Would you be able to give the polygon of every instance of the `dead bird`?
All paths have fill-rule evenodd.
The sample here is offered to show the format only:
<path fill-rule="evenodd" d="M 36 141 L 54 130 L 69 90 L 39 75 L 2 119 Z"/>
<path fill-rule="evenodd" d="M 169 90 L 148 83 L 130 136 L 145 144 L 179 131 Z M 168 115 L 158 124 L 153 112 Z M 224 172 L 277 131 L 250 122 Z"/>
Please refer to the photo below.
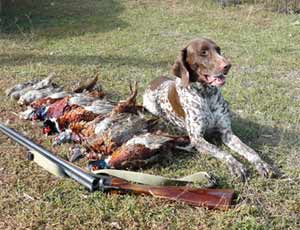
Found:
<path fill-rule="evenodd" d="M 22 84 L 18 84 L 7 91 L 7 94 L 10 95 L 11 99 L 18 100 L 19 100 L 21 96 L 25 95 L 27 93 L 32 90 L 36 90 L 38 91 L 42 89 L 51 88 L 57 88 L 58 86 L 52 82 L 52 79 L 54 75 L 55 74 L 51 73 L 44 79 L 40 81 L 34 80 L 28 81 Z"/>
<path fill-rule="evenodd" d="M 66 129 L 70 128 L 75 131 L 79 132 L 80 126 L 83 130 L 85 126 L 84 124 L 94 120 L 98 117 L 101 118 L 110 113 L 113 107 L 108 101 L 104 100 L 98 98 L 98 95 L 93 92 L 89 93 L 81 93 L 85 95 L 75 94 L 76 102 L 75 104 L 74 100 L 74 96 L 70 96 L 60 100 L 48 106 L 47 111 L 45 115 L 45 119 L 48 123 L 44 122 L 47 127 L 58 127 L 55 132 L 60 132 Z M 102 103 L 104 108 L 98 108 Z M 88 104 L 88 106 L 81 106 L 84 104 Z M 48 132 L 52 129 L 47 128 Z M 55 123 L 55 125 L 50 125 L 51 123 Z"/>
<path fill-rule="evenodd" d="M 130 81 L 129 86 L 130 90 L 130 94 L 126 100 L 122 100 L 118 102 L 118 103 L 114 108 L 112 112 L 112 116 L 115 114 L 123 113 L 127 112 L 128 113 L 134 113 L 136 114 L 140 107 L 136 105 L 136 99 L 138 92 L 137 88 L 138 86 L 137 82 L 134 82 L 134 86 L 133 87 Z"/>
<path fill-rule="evenodd" d="M 125 100 L 123 100 L 118 103 L 113 103 L 105 99 L 95 99 L 98 95 L 92 92 L 88 93 L 78 93 L 73 97 L 68 98 L 68 104 L 69 108 L 63 110 L 64 112 L 58 117 L 56 116 L 56 121 L 57 125 L 53 125 L 50 127 L 54 127 L 58 126 L 60 131 L 62 131 L 68 128 L 78 135 L 84 139 L 93 136 L 97 136 L 101 135 L 107 131 L 112 125 L 114 123 L 115 130 L 120 130 L 120 128 L 115 125 L 121 122 L 123 125 L 123 118 L 125 117 L 126 123 L 130 122 L 126 119 L 130 119 L 130 115 L 118 115 L 121 114 L 132 114 L 132 113 L 136 114 L 137 109 L 135 109 L 136 104 L 137 89 L 135 84 L 134 90 L 130 85 L 131 92 L 130 96 Z M 52 105 L 48 110 L 51 110 Z M 60 102 L 56 102 L 57 105 Z"/>
<path fill-rule="evenodd" d="M 21 95 L 14 92 L 19 92 L 24 89 L 27 88 L 28 88 L 33 85 L 37 83 L 39 81 L 37 80 L 29 80 L 31 81 L 27 81 L 23 83 L 20 83 L 6 90 L 5 93 L 6 96 L 11 96 L 12 99 L 18 100 L 20 96 Z"/>
<path fill-rule="evenodd" d="M 18 103 L 22 105 L 25 104 L 30 104 L 24 112 L 20 113 L 20 118 L 25 119 L 44 120 L 47 118 L 57 118 L 63 114 L 68 108 L 72 107 L 73 110 L 80 105 L 85 105 L 90 106 L 86 109 L 90 111 L 95 110 L 94 105 L 91 105 L 94 101 L 104 97 L 104 93 L 96 90 L 90 92 L 86 90 L 81 93 L 70 93 L 62 90 L 62 87 L 58 87 L 58 85 L 52 82 L 53 75 L 49 75 L 48 77 L 40 81 L 31 81 L 24 84 L 20 84 L 8 90 L 7 94 L 18 93 L 19 97 Z M 92 89 L 92 85 L 87 85 L 88 89 Z M 93 79 L 94 83 L 98 78 Z M 97 108 L 98 112 L 101 109 Z"/>
<path fill-rule="evenodd" d="M 133 137 L 126 142 L 120 147 L 116 149 L 106 161 L 109 168 L 115 168 L 119 169 L 134 168 L 140 168 L 158 161 L 161 158 L 162 154 L 166 155 L 176 148 L 176 146 L 184 146 L 189 144 L 189 138 L 180 136 L 174 136 L 159 134 L 148 133 L 144 133 Z"/>
<path fill-rule="evenodd" d="M 79 159 L 85 156 L 86 154 L 86 149 L 82 147 L 79 145 L 75 145 L 75 146 L 70 148 L 70 152 L 69 159 L 68 159 L 70 162 L 74 162 Z"/>
<path fill-rule="evenodd" d="M 137 114 L 138 108 L 136 104 L 137 90 L 137 84 L 136 82 L 133 88 L 130 83 L 130 90 L 131 92 L 129 96 L 126 100 L 122 100 L 116 104 L 116 105 L 112 110 L 109 115 L 105 116 L 105 118 L 98 122 L 93 124 L 94 134 L 88 138 L 86 142 L 86 146 L 96 152 L 106 154 L 110 154 L 117 148 L 134 136 L 140 134 L 147 132 L 149 127 L 151 126 L 151 122 L 142 116 Z"/>
<path fill-rule="evenodd" d="M 87 148 L 95 152 L 107 155 L 109 155 L 117 148 L 134 136 L 142 133 L 146 133 L 149 125 L 146 119 L 138 115 L 126 113 L 119 114 L 112 117 L 108 117 L 104 119 L 95 125 L 95 132 L 93 136 L 87 138 L 84 144 Z"/>
<path fill-rule="evenodd" d="M 98 79 L 98 75 L 96 75 L 95 78 L 90 81 L 84 82 L 80 84 L 82 85 L 80 85 L 71 91 L 74 93 L 81 93 L 85 91 L 91 91 L 95 89 Z M 98 91 L 102 91 L 102 90 L 101 86 L 99 90 L 98 88 Z"/>
<path fill-rule="evenodd" d="M 21 95 L 17 103 L 21 105 L 28 105 L 34 101 L 48 96 L 54 93 L 57 93 L 62 91 L 63 89 L 59 87 L 60 88 L 56 88 L 52 86 L 47 87 L 49 88 L 37 89 L 32 89 Z"/>
<path fill-rule="evenodd" d="M 34 101 L 30 104 L 30 107 L 38 109 L 39 108 L 43 106 L 51 105 L 52 104 L 59 100 L 67 97 L 71 95 L 70 94 L 64 91 L 59 92 L 55 93 L 49 95 L 49 96 L 38 99 Z"/>
<path fill-rule="evenodd" d="M 104 99 L 100 99 L 93 101 L 91 104 L 83 107 L 85 110 L 90 111 L 97 114 L 107 114 L 111 113 L 113 109 L 115 106 L 113 102 L 108 101 Z"/>

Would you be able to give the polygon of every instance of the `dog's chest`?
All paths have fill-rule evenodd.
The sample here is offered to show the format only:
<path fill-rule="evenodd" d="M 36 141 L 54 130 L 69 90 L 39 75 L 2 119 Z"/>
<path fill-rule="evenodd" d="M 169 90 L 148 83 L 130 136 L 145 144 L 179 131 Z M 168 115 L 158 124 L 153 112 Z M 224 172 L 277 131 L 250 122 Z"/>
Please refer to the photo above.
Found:
<path fill-rule="evenodd" d="M 203 129 L 210 129 L 216 127 L 217 123 L 228 113 L 228 106 L 223 97 L 219 89 L 215 87 L 207 87 L 205 88 L 199 84 L 195 84 L 186 89 L 178 87 L 178 91 L 180 96 L 181 102 L 186 112 L 190 119 L 197 123 L 201 125 Z"/>

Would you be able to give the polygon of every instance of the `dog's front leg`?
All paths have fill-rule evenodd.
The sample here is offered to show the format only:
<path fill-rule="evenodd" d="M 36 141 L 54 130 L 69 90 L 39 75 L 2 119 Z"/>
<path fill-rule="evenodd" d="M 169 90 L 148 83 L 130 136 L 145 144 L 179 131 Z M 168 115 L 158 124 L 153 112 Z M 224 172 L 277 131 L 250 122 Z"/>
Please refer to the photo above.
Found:
<path fill-rule="evenodd" d="M 251 148 L 242 142 L 231 130 L 227 129 L 227 130 L 222 131 L 222 140 L 224 143 L 226 145 L 231 149 L 247 159 L 247 160 L 253 164 L 259 173 L 261 175 L 265 177 L 271 177 L 271 176 L 276 174 L 271 166 L 262 160 L 258 154 Z"/>
<path fill-rule="evenodd" d="M 203 137 L 199 136 L 195 139 L 196 138 L 191 138 L 191 142 L 196 148 L 200 153 L 205 153 L 210 155 L 227 164 L 231 173 L 235 176 L 239 177 L 243 182 L 247 179 L 247 172 L 244 166 L 231 155 L 227 152 L 223 151 L 216 146 L 206 141 Z"/>
<path fill-rule="evenodd" d="M 185 106 L 187 117 L 186 115 L 185 121 L 186 125 L 186 129 L 189 135 L 191 143 L 200 153 L 206 153 L 210 155 L 227 164 L 232 175 L 239 177 L 243 181 L 245 181 L 247 177 L 247 172 L 244 166 L 231 155 L 227 152 L 223 151 L 216 146 L 206 141 L 203 137 L 207 126 L 209 122 L 207 119 L 207 114 L 202 112 L 202 103 L 197 105 L 192 107 Z"/>

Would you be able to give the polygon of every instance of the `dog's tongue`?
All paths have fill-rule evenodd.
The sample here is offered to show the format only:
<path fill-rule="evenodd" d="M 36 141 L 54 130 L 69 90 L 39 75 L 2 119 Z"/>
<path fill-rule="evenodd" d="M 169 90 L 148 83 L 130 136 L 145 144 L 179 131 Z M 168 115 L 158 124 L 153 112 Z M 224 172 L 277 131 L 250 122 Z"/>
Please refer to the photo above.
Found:
<path fill-rule="evenodd" d="M 215 81 L 218 85 L 222 85 L 225 84 L 225 77 L 223 76 L 219 77 L 217 77 Z"/>
<path fill-rule="evenodd" d="M 209 84 L 217 86 L 221 86 L 225 84 L 225 77 L 223 76 L 217 76 L 219 77 L 212 76 L 208 76 L 207 79 L 209 83 Z"/>

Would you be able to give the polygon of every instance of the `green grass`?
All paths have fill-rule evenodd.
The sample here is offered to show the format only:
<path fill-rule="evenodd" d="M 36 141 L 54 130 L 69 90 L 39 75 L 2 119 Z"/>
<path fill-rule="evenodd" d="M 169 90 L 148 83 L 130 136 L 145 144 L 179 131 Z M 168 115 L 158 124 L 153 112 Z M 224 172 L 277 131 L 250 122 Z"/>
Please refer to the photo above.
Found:
<path fill-rule="evenodd" d="M 6 24 L 1 23 L 0 46 L 0 81 L 1 89 L 0 122 L 6 122 L 50 148 L 49 138 L 41 136 L 36 124 L 19 120 L 13 113 L 22 109 L 5 97 L 4 90 L 8 87 L 28 79 L 39 78 L 52 72 L 56 73 L 56 81 L 69 87 L 78 81 L 91 77 L 97 69 L 101 74 L 101 83 L 106 90 L 112 92 L 119 97 L 124 97 L 129 91 L 126 82 L 130 80 L 139 80 L 139 102 L 143 91 L 151 79 L 168 73 L 180 49 L 191 39 L 201 36 L 212 38 L 223 48 L 223 52 L 232 60 L 233 66 L 223 93 L 235 114 L 233 125 L 234 131 L 248 144 L 260 153 L 267 161 L 272 162 L 284 173 L 285 178 L 275 179 L 264 179 L 259 177 L 251 166 L 241 159 L 250 168 L 251 178 L 248 183 L 241 183 L 231 178 L 225 165 L 214 159 L 196 153 L 179 155 L 167 164 L 144 170 L 145 172 L 177 177 L 204 170 L 219 176 L 222 187 L 234 188 L 239 195 L 239 205 L 227 212 L 206 210 L 143 196 L 103 194 L 99 192 L 90 194 L 73 181 L 57 179 L 36 165 L 25 160 L 25 150 L 1 135 L 0 140 L 0 229 L 195 229 L 300 229 L 300 161 L 299 157 L 300 145 L 300 87 L 300 50 L 299 15 L 289 15 L 277 14 L 248 5 L 223 9 L 204 0 L 184 1 L 169 0 L 165 1 L 127 0 L 50 1 L 46 0 L 39 3 L 32 11 L 30 19 L 21 17 L 16 23 L 8 20 Z M 64 155 L 67 151 L 67 146 L 51 149 Z"/>

